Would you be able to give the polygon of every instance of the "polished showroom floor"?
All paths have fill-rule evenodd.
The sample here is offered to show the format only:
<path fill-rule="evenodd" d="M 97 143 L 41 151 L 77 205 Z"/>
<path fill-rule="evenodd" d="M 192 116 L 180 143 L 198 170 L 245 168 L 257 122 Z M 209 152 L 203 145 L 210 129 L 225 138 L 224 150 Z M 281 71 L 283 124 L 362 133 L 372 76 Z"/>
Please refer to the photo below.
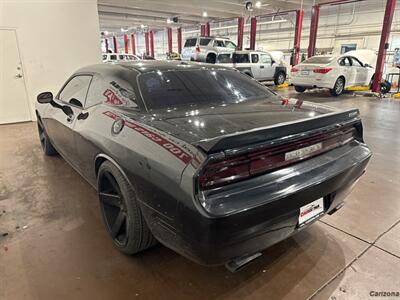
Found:
<path fill-rule="evenodd" d="M 312 297 L 316 299 L 369 299 L 371 291 L 400 291 L 400 101 L 380 100 L 370 97 L 345 95 L 339 98 L 329 97 L 328 93 L 320 91 L 297 95 L 291 89 L 279 91 L 283 94 L 339 107 L 359 107 L 364 120 L 365 138 L 374 154 L 366 173 L 347 200 L 346 205 L 335 215 L 327 216 L 299 234 L 264 251 L 263 256 L 237 273 L 232 274 L 223 267 L 208 268 L 197 265 L 160 245 L 142 254 L 132 257 L 125 256 L 114 249 L 102 224 L 95 191 L 60 157 L 45 157 L 40 147 L 35 122 L 0 126 L 0 300 L 36 299 L 40 300 L 83 299 L 301 299 Z"/>

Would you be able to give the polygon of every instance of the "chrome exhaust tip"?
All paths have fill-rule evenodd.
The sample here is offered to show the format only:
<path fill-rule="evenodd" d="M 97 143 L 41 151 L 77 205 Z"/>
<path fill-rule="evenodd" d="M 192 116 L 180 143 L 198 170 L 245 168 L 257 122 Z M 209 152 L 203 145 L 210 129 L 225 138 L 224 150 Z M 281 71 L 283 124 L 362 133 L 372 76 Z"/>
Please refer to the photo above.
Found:
<path fill-rule="evenodd" d="M 262 255 L 261 251 L 256 253 L 250 254 L 234 258 L 225 264 L 225 266 L 230 272 L 235 273 L 246 265 L 253 261 Z"/>

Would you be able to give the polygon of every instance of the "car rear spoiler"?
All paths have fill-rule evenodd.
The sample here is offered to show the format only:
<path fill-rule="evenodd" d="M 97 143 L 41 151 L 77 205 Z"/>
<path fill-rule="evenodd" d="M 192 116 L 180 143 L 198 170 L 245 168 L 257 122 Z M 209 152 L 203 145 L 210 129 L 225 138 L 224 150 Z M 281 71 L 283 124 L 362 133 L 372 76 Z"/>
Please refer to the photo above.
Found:
<path fill-rule="evenodd" d="M 355 123 L 360 123 L 359 109 L 350 109 L 350 110 L 325 114 L 312 118 L 299 120 L 291 122 L 281 123 L 274 125 L 226 135 L 199 141 L 194 144 L 203 150 L 208 154 L 218 153 L 224 151 L 232 154 L 236 154 L 247 146 L 252 148 L 272 140 L 281 139 L 287 142 L 300 136 L 304 137 L 313 134 L 324 132 L 350 124 Z M 358 130 L 362 140 L 362 126 Z"/>

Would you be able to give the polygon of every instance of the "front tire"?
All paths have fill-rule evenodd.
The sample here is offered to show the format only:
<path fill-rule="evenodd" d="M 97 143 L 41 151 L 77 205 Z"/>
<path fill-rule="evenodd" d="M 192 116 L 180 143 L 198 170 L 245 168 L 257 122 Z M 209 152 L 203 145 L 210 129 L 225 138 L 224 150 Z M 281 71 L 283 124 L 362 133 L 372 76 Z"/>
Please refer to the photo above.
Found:
<path fill-rule="evenodd" d="M 296 86 L 294 87 L 296 92 L 301 93 L 305 92 L 306 88 L 301 86 Z"/>
<path fill-rule="evenodd" d="M 208 54 L 206 58 L 206 63 L 215 64 L 216 62 L 216 55 L 211 53 L 212 54 Z"/>
<path fill-rule="evenodd" d="M 278 86 L 284 84 L 284 83 L 286 80 L 286 74 L 284 72 L 280 72 L 275 76 L 274 80 L 274 84 Z"/>
<path fill-rule="evenodd" d="M 345 81 L 343 77 L 339 77 L 336 81 L 334 86 L 333 89 L 330 89 L 330 94 L 335 97 L 341 95 L 343 93 L 345 85 Z"/>
<path fill-rule="evenodd" d="M 42 120 L 38 115 L 37 117 L 37 124 L 40 142 L 41 144 L 41 146 L 45 155 L 50 156 L 56 155 L 57 153 L 56 149 L 52 145 L 48 136 Z"/>
<path fill-rule="evenodd" d="M 98 195 L 100 202 L 100 207 L 105 225 L 115 247 L 123 253 L 131 255 L 147 249 L 156 244 L 156 241 L 146 223 L 138 203 L 135 190 L 114 164 L 107 161 L 100 166 L 98 173 Z"/>

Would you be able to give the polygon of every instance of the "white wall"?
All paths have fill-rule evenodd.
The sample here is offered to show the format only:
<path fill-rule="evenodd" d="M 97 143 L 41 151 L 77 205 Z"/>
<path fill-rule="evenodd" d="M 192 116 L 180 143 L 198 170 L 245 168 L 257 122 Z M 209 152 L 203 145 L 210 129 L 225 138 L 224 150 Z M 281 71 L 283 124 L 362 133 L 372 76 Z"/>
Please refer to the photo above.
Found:
<path fill-rule="evenodd" d="M 0 28 L 12 28 L 16 29 L 25 80 L 33 118 L 35 117 L 33 109 L 37 94 L 43 91 L 51 91 L 55 94 L 65 81 L 74 71 L 83 66 L 101 62 L 99 22 L 96 0 L 59 0 L 55 1 L 33 0 L 0 0 Z"/>

